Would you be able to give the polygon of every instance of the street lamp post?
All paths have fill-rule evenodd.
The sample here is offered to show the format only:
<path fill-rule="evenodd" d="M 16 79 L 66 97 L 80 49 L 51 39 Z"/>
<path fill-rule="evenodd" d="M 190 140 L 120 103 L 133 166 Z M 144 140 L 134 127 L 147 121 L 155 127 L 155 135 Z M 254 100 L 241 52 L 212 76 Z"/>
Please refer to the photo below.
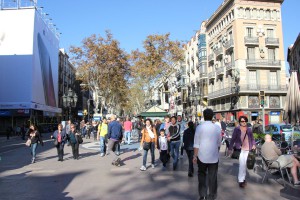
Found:
<path fill-rule="evenodd" d="M 199 104 L 200 106 L 200 117 L 201 115 L 201 102 L 199 102 L 201 99 L 201 95 L 199 91 L 197 89 L 195 92 L 196 109 L 196 114 L 198 117 L 198 111 L 197 108 Z"/>
<path fill-rule="evenodd" d="M 76 107 L 77 102 L 78 98 L 75 92 L 74 92 L 70 87 L 68 91 L 66 95 L 65 93 L 63 96 L 63 103 L 64 107 L 68 107 L 69 109 L 69 120 L 71 120 L 71 111 L 72 107 Z"/>

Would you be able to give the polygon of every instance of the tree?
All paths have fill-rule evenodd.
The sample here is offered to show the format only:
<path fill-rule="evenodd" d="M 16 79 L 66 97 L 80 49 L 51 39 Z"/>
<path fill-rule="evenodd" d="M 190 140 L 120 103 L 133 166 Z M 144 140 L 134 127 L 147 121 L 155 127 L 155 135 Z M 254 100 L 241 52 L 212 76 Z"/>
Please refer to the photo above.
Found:
<path fill-rule="evenodd" d="M 134 105 L 140 104 L 139 105 L 144 104 L 145 96 L 145 90 L 149 93 L 151 88 L 157 80 L 168 74 L 174 70 L 173 64 L 184 60 L 183 53 L 182 44 L 178 41 L 171 41 L 169 33 L 162 35 L 149 35 L 143 43 L 144 52 L 142 52 L 137 49 L 131 53 L 131 60 L 132 64 L 131 69 L 132 80 L 130 82 L 130 88 L 134 88 L 131 92 L 131 96 L 133 96 L 135 91 L 140 89 L 139 96 L 134 100 Z"/>
<path fill-rule="evenodd" d="M 82 42 L 82 46 L 79 47 L 71 46 L 70 51 L 73 57 L 72 61 L 77 70 L 77 79 L 82 81 L 85 85 L 85 89 L 90 88 L 95 94 L 94 101 L 99 102 L 100 101 L 102 105 L 111 109 L 121 109 L 128 100 L 128 80 L 130 73 L 129 63 L 128 61 L 129 55 L 121 49 L 117 40 L 113 39 L 113 36 L 110 31 L 106 31 L 106 37 L 94 34 L 86 38 Z M 98 99 L 100 95 L 102 99 Z"/>

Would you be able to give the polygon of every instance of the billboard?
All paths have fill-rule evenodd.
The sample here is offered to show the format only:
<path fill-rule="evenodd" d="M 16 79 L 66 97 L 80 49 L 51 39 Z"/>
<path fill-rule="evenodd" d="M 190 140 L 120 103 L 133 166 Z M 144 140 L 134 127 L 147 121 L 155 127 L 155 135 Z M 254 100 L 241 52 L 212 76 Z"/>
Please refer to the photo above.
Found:
<path fill-rule="evenodd" d="M 42 18 L 39 12 L 34 8 L 30 9 L 0 10 L 0 93 L 6 95 L 0 95 L 0 109 L 19 109 L 21 105 L 26 105 L 26 108 L 30 108 L 40 110 L 51 112 L 61 112 L 61 109 L 57 108 L 58 92 L 58 62 L 59 40 Z"/>

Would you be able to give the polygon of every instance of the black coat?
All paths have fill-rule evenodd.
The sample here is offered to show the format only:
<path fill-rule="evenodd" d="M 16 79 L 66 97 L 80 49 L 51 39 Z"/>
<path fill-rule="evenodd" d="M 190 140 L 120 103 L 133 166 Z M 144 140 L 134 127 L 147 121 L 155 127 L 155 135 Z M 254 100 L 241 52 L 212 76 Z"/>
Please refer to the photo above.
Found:
<path fill-rule="evenodd" d="M 194 142 L 195 130 L 192 128 L 190 127 L 184 131 L 183 136 L 184 149 L 189 150 L 193 150 Z"/>

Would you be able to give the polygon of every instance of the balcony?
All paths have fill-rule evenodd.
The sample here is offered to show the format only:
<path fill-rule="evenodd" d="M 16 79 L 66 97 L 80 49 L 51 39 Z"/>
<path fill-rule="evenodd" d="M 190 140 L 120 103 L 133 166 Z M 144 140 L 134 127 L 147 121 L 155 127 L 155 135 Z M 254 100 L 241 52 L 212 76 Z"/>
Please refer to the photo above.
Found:
<path fill-rule="evenodd" d="M 192 74 L 195 74 L 195 70 L 193 66 L 191 70 Z"/>
<path fill-rule="evenodd" d="M 200 79 L 207 78 L 207 73 L 206 72 L 201 72 L 200 75 L 199 73 Z"/>
<path fill-rule="evenodd" d="M 268 85 L 252 84 L 243 84 L 245 85 L 240 85 L 239 88 L 239 92 L 256 91 L 256 92 L 260 90 L 271 92 L 273 91 L 276 92 L 286 92 L 288 88 L 287 85 Z"/>
<path fill-rule="evenodd" d="M 215 79 L 215 71 L 211 71 L 213 72 L 208 73 L 208 79 Z"/>
<path fill-rule="evenodd" d="M 234 92 L 234 88 L 232 87 L 228 87 L 215 91 L 211 92 L 208 94 L 208 98 L 211 99 L 217 98 L 233 94 Z"/>
<path fill-rule="evenodd" d="M 222 55 L 223 55 L 223 48 L 222 47 L 218 48 L 216 51 L 215 49 L 216 58 L 217 58 Z"/>
<path fill-rule="evenodd" d="M 227 41 L 224 45 L 225 50 L 230 50 L 234 47 L 234 43 L 232 39 L 231 39 Z"/>
<path fill-rule="evenodd" d="M 209 54 L 208 58 L 208 62 L 214 62 L 214 54 L 212 53 L 213 54 Z"/>
<path fill-rule="evenodd" d="M 268 37 L 265 39 L 265 43 L 268 48 L 268 46 L 272 46 L 275 47 L 273 46 L 278 47 L 279 45 L 279 38 L 274 38 Z"/>
<path fill-rule="evenodd" d="M 222 66 L 216 69 L 216 74 L 217 76 L 222 75 L 224 75 L 224 69 L 226 68 Z"/>
<path fill-rule="evenodd" d="M 207 56 L 201 56 L 199 59 L 200 62 L 206 62 Z"/>
<path fill-rule="evenodd" d="M 256 45 L 254 46 L 259 45 L 259 38 L 257 37 L 250 37 L 246 36 L 244 39 L 245 45 Z"/>
<path fill-rule="evenodd" d="M 246 63 L 247 67 L 267 67 L 272 68 L 276 67 L 277 68 L 281 68 L 281 64 L 280 60 L 273 60 L 257 59 L 249 59 L 251 60 L 246 60 Z"/>
<path fill-rule="evenodd" d="M 232 70 L 235 66 L 235 63 L 234 62 L 230 62 L 226 64 L 226 71 Z"/>

